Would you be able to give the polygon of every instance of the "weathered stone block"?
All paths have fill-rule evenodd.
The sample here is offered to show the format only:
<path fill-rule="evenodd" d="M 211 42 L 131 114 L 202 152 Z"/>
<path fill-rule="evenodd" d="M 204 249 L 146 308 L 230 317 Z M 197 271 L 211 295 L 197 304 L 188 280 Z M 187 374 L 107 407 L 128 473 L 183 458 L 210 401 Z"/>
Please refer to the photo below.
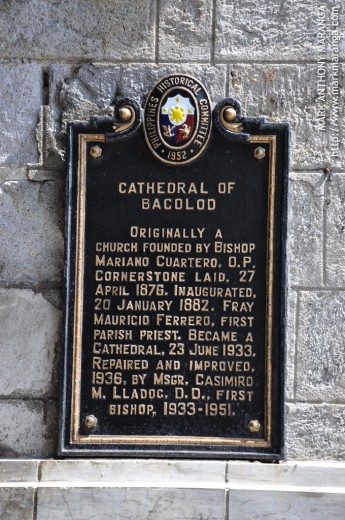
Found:
<path fill-rule="evenodd" d="M 51 89 L 50 104 L 54 131 L 58 133 L 65 129 L 67 121 L 80 120 L 89 120 L 91 116 L 113 116 L 113 104 L 116 99 L 124 97 L 131 97 L 144 104 L 147 95 L 152 86 L 163 76 L 176 72 L 177 66 L 173 65 L 152 66 L 142 64 L 112 67 L 94 64 L 85 64 L 77 68 L 67 66 L 53 65 L 51 69 Z M 223 98 L 225 94 L 226 70 L 225 66 L 196 65 L 183 65 L 183 72 L 193 75 L 202 80 L 208 90 L 214 103 Z"/>
<path fill-rule="evenodd" d="M 160 2 L 159 23 L 159 39 L 158 54 L 160 60 L 168 62 L 191 61 L 204 60 L 209 61 L 211 50 L 210 42 L 212 37 L 212 4 L 211 0 L 205 0 L 202 2 L 196 2 L 193 0 L 178 0 L 174 2 L 164 0 Z"/>
<path fill-rule="evenodd" d="M 247 520 L 251 519 L 262 520 L 269 518 L 273 518 L 277 520 L 289 520 L 303 518 L 303 520 L 338 520 L 342 517 L 344 509 L 344 494 L 305 493 L 307 492 L 263 490 L 262 491 L 252 490 L 230 490 L 229 497 L 229 513 L 228 520 Z"/>
<path fill-rule="evenodd" d="M 143 65 L 130 66 L 123 69 L 120 88 L 121 93 L 126 96 L 132 96 L 142 102 L 146 100 L 147 95 L 149 91 L 156 82 L 164 76 L 179 71 L 193 76 L 199 79 L 203 83 L 209 94 L 214 105 L 225 96 L 226 72 L 226 65 L 213 66 L 206 64 L 184 64 L 183 66 L 172 64 L 165 64 L 154 67 Z"/>
<path fill-rule="evenodd" d="M 236 98 L 242 103 L 245 116 L 262 115 L 273 121 L 289 121 L 292 133 L 293 166 L 298 169 L 310 169 L 341 166 L 341 159 L 331 157 L 330 138 L 330 130 L 327 124 L 325 132 L 319 129 L 316 121 L 318 110 L 315 100 L 317 96 L 317 65 L 302 66 L 292 65 L 236 65 L 231 68 L 229 81 L 230 85 L 230 95 Z M 130 96 L 143 103 L 149 90 L 158 78 L 182 68 L 177 65 L 168 65 L 150 66 L 142 64 L 112 67 L 94 64 L 84 64 L 78 67 L 62 65 L 53 65 L 51 69 L 51 80 L 50 103 L 56 142 L 50 148 L 57 156 L 62 155 L 59 131 L 65 128 L 66 121 L 77 120 L 87 120 L 93 115 L 112 115 L 112 106 L 116 98 Z M 225 94 L 225 65 L 213 66 L 196 64 L 183 66 L 183 71 L 202 79 L 214 103 L 223 98 Z M 327 116 L 329 120 L 330 96 L 327 100 Z"/>
<path fill-rule="evenodd" d="M 129 483 L 133 486 L 140 485 L 144 482 L 147 487 L 165 487 L 169 486 L 173 488 L 177 486 L 186 488 L 197 480 L 199 488 L 222 488 L 225 481 L 225 461 L 171 460 L 140 460 L 135 460 L 83 460 L 49 461 L 43 461 L 41 465 L 41 482 L 69 482 L 72 487 L 74 482 L 80 482 L 80 475 L 83 475 L 83 482 L 88 482 L 109 483 L 115 483 L 120 487 L 124 487 Z"/>
<path fill-rule="evenodd" d="M 38 490 L 37 520 L 63 520 L 67 517 L 72 517 L 79 520 L 90 518 L 90 510 L 96 518 L 106 518 L 120 520 L 125 520 L 137 518 L 155 520 L 172 520 L 204 518 L 215 520 L 224 520 L 224 491 L 217 490 L 179 489 L 155 489 L 145 488 L 112 488 L 92 489 L 84 488 L 66 489 L 42 488 Z"/>
<path fill-rule="evenodd" d="M 296 342 L 296 319 L 297 307 L 298 293 L 292 289 L 288 291 L 287 300 L 287 305 L 286 328 L 285 332 L 286 336 L 286 360 L 285 383 L 285 395 L 286 399 L 294 399 L 295 383 L 295 364 Z"/>
<path fill-rule="evenodd" d="M 35 460 L 0 460 L 0 482 L 36 482 L 38 479 L 38 473 L 39 461 Z"/>
<path fill-rule="evenodd" d="M 292 167 L 299 170 L 321 169 L 325 167 L 342 167 L 341 154 L 344 150 L 344 143 L 341 144 L 339 158 L 332 157 L 330 143 L 330 130 L 329 126 L 330 114 L 331 94 L 328 89 L 325 105 L 327 123 L 324 131 L 318 128 L 317 119 L 319 111 L 317 101 L 317 64 L 299 65 L 276 65 L 272 64 L 260 65 L 236 65 L 230 66 L 229 89 L 230 95 L 240 101 L 245 115 L 250 116 L 264 116 L 271 121 L 288 121 L 291 128 L 292 154 Z M 339 102 L 341 119 L 344 109 L 340 101 L 342 99 L 344 86 L 343 75 L 340 75 L 339 81 L 340 87 Z"/>
<path fill-rule="evenodd" d="M 0 197 L 0 232 L 2 239 L 0 245 L 1 268 L 0 281 L 8 283 L 23 284 L 28 284 L 49 281 L 61 281 L 63 265 L 64 204 L 63 187 L 62 182 L 51 182 L 37 183 L 21 181 L 8 181 L 1 184 Z"/>
<path fill-rule="evenodd" d="M 120 0 L 104 0 L 98 3 L 91 0 L 76 0 L 72 2 L 65 0 L 57 2 L 30 0 L 24 3 L 19 0 L 14 0 L 3 5 L 0 27 L 2 37 L 0 43 L 0 57 L 5 58 L 19 57 L 57 59 L 75 58 L 84 59 L 90 58 L 107 59 L 153 60 L 155 46 L 154 42 L 155 30 L 155 3 L 151 0 L 143 0 L 131 2 L 124 2 Z"/>
<path fill-rule="evenodd" d="M 51 137 L 49 142 L 52 143 L 45 155 L 45 166 L 58 166 L 65 154 L 66 141 L 65 130 L 68 122 L 80 120 L 87 121 L 93 116 L 112 116 L 114 101 L 123 97 L 131 97 L 144 104 L 148 92 L 160 78 L 176 71 L 177 67 L 173 65 L 151 66 L 142 64 L 112 67 L 95 64 L 85 64 L 78 67 L 74 67 L 66 65 L 52 65 L 50 73 L 50 110 L 47 125 L 48 132 Z M 215 67 L 199 64 L 183 66 L 183 71 L 201 79 L 207 88 L 214 103 L 225 97 L 226 67 L 222 66 Z M 39 180 L 42 175 L 47 175 L 46 171 L 40 172 L 33 169 L 30 178 Z"/>
<path fill-rule="evenodd" d="M 40 65 L 30 64 L 14 64 L 0 64 L 0 89 L 1 93 L 0 104 L 1 137 L 0 142 L 0 163 L 8 164 L 21 165 L 31 162 L 38 162 L 38 152 L 35 131 L 39 116 L 40 106 L 42 102 L 42 71 Z M 4 40 L 3 35 L 8 34 L 16 35 L 15 31 L 7 29 L 1 32 L 0 47 Z"/>
<path fill-rule="evenodd" d="M 275 490 L 280 492 L 289 487 L 290 491 L 297 490 L 302 487 L 307 488 L 309 493 L 316 492 L 322 487 L 325 493 L 335 491 L 340 493 L 344 491 L 345 468 L 345 464 L 341 462 L 309 461 L 300 461 L 292 460 L 275 464 L 264 464 L 261 462 L 246 462 L 232 461 L 228 462 L 227 480 L 229 489 L 234 490 L 258 489 Z"/>
<path fill-rule="evenodd" d="M 317 4 L 312 0 L 298 1 L 294 0 L 269 2 L 262 0 L 258 0 L 255 4 L 238 0 L 221 0 L 216 3 L 216 33 L 215 56 L 218 61 L 229 60 L 261 60 L 267 62 L 282 61 L 309 61 L 318 59 L 317 36 L 319 30 L 317 12 Z M 331 28 L 331 7 L 336 4 L 330 0 L 326 0 L 320 7 L 326 7 L 325 21 L 327 30 L 326 37 L 328 55 L 330 51 L 329 31 Z M 343 13 L 340 13 L 340 27 L 344 27 L 343 18 Z M 344 53 L 344 46 L 341 42 L 342 56 Z"/>
<path fill-rule="evenodd" d="M 325 264 L 326 274 L 326 285 L 336 287 L 345 287 L 345 174 L 332 174 L 329 181 L 325 184 L 326 194 L 326 260 Z"/>
<path fill-rule="evenodd" d="M 112 105 L 116 96 L 121 74 L 121 68 L 118 66 L 109 67 L 100 65 L 96 66 L 92 64 L 84 64 L 76 67 L 55 64 L 50 67 L 50 105 L 53 129 L 57 132 L 62 128 L 64 131 L 67 121 L 79 120 L 88 121 L 92 115 L 103 116 L 109 116 L 113 114 L 113 109 Z"/>
<path fill-rule="evenodd" d="M 47 431 L 44 419 L 44 409 L 42 401 L 32 400 L 21 401 L 17 400 L 0 400 L 0 413 L 2 424 L 0 435 L 0 457 L 6 458 L 29 457 L 36 457 L 41 458 L 53 456 L 51 439 L 47 435 Z"/>
<path fill-rule="evenodd" d="M 8 180 L 27 180 L 28 177 L 27 172 L 27 168 L 25 167 L 18 167 L 10 165 L 6 166 L 1 166 L 0 169 L 0 183 L 1 183 Z"/>
<path fill-rule="evenodd" d="M 60 318 L 61 311 L 56 308 L 40 294 L 36 294 L 29 290 L 7 289 L 0 289 L 0 313 L 1 331 L 0 354 L 2 361 L 1 365 L 0 390 L 0 396 L 23 397 L 41 397 L 52 392 L 57 383 L 55 375 L 57 371 L 54 361 L 56 355 L 55 350 L 59 344 L 60 336 Z"/>
<path fill-rule="evenodd" d="M 299 459 L 304 460 L 308 459 L 317 460 L 331 459 L 336 460 L 345 460 L 344 441 L 345 415 L 345 405 L 315 405 L 304 403 L 298 403 L 296 404 L 288 404 L 286 408 L 286 455 L 288 459 Z"/>
<path fill-rule="evenodd" d="M 34 496 L 35 492 L 34 489 L 30 489 L 20 488 L 21 489 L 2 488 L 0 491 L 0 519 L 9 520 L 20 520 L 18 519 L 28 520 L 33 518 L 34 510 Z"/>
<path fill-rule="evenodd" d="M 317 286 L 323 285 L 323 187 L 320 187 L 320 179 L 324 176 L 321 174 L 315 174 L 308 173 L 304 174 L 292 174 L 289 185 L 288 222 L 288 239 L 287 250 L 288 272 L 288 285 Z"/>
<path fill-rule="evenodd" d="M 304 292 L 300 293 L 298 336 L 297 343 L 297 400 L 309 401 L 344 402 L 345 389 L 345 352 L 344 348 L 345 326 L 345 291 L 333 292 L 324 291 L 314 292 Z"/>
<path fill-rule="evenodd" d="M 35 181 L 65 178 L 65 141 L 63 144 L 59 142 L 60 135 L 55 135 L 52 128 L 54 127 L 51 115 L 50 107 L 46 105 L 41 105 L 39 120 L 36 131 L 36 136 L 38 145 L 39 157 L 38 163 L 32 164 L 31 162 L 28 172 L 28 178 Z"/>
<path fill-rule="evenodd" d="M 57 169 L 50 169 L 30 167 L 27 172 L 26 179 L 29 179 L 30 181 L 39 182 L 51 181 L 58 180 L 62 180 L 66 178 L 66 164 L 63 168 Z"/>

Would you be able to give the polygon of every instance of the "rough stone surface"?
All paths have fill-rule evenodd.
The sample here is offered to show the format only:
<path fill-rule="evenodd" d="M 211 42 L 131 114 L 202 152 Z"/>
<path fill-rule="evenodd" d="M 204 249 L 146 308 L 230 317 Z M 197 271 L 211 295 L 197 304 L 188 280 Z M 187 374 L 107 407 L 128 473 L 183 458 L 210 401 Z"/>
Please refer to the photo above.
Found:
<path fill-rule="evenodd" d="M 286 360 L 285 383 L 285 399 L 294 399 L 295 377 L 295 366 L 296 344 L 296 319 L 298 295 L 297 291 L 289 290 L 287 297 L 287 305 L 286 328 L 285 335 L 286 333 Z"/>
<path fill-rule="evenodd" d="M 35 491 L 32 489 L 10 489 L 2 488 L 0 491 L 0 519 L 7 520 L 30 520 L 33 518 L 34 504 L 34 495 Z"/>
<path fill-rule="evenodd" d="M 1 266 L 0 277 L 1 282 L 20 284 L 28 284 L 49 281 L 61 281 L 63 262 L 64 205 L 63 186 L 61 182 L 51 182 L 37 183 L 21 181 L 6 181 L 0 187 L 0 234 L 2 238 L 0 245 Z"/>
<path fill-rule="evenodd" d="M 34 64 L 0 64 L 0 119 L 1 123 L 0 140 L 0 163 L 20 165 L 38 161 L 38 152 L 35 131 L 39 116 L 40 106 L 42 102 L 42 71 L 41 66 Z M 0 46 L 3 42 L 3 33 L 10 34 L 15 32 L 6 30 L 1 32 Z M 6 8 L 8 4 L 1 9 Z"/>
<path fill-rule="evenodd" d="M 159 41 L 158 54 L 160 60 L 170 62 L 205 60 L 209 61 L 211 52 L 210 44 L 212 29 L 212 0 L 179 0 L 172 2 L 165 0 L 160 1 L 159 24 Z"/>
<path fill-rule="evenodd" d="M 95 518 L 104 518 L 118 520 L 140 519 L 159 520 L 192 520 L 199 519 L 224 520 L 224 491 L 219 490 L 167 489 L 137 488 L 117 488 L 89 489 L 85 488 L 71 489 L 60 489 L 44 488 L 38 490 L 38 501 L 37 520 L 63 520 L 70 518 L 81 520 L 92 518 L 90 511 Z"/>
<path fill-rule="evenodd" d="M 326 282 L 328 286 L 339 287 L 345 287 L 345 174 L 331 174 L 330 181 L 325 184 L 326 192 L 326 259 L 325 263 L 326 273 Z"/>
<path fill-rule="evenodd" d="M 128 67 L 123 68 L 121 80 L 120 90 L 123 95 L 132 96 L 142 102 L 146 99 L 148 92 L 156 82 L 166 75 L 179 72 L 190 74 L 200 80 L 204 85 L 209 93 L 211 100 L 214 105 L 225 96 L 226 74 L 226 65 L 213 66 L 209 64 L 165 64 L 154 67 L 144 65 Z"/>
<path fill-rule="evenodd" d="M 276 520 L 298 520 L 302 519 L 325 520 L 338 520 L 343 516 L 344 510 L 344 496 L 341 494 L 331 494 L 325 495 L 321 493 L 311 493 L 284 491 L 277 492 L 270 490 L 261 491 L 245 490 L 230 490 L 229 497 L 229 513 L 228 520 L 247 520 L 251 519 L 260 520 L 265 520 L 272 517 Z"/>
<path fill-rule="evenodd" d="M 319 130 L 316 123 L 316 118 L 318 113 L 317 96 L 317 64 L 299 65 L 280 65 L 268 63 L 264 65 L 230 65 L 229 90 L 230 96 L 238 99 L 241 103 L 244 115 L 251 116 L 265 116 L 270 121 L 288 121 L 291 129 L 292 152 L 291 159 L 293 168 L 300 170 L 306 170 L 321 169 L 325 167 L 343 167 L 342 159 L 331 156 L 329 121 L 330 117 L 330 93 L 327 94 L 326 106 L 327 122 L 326 131 Z M 339 78 L 340 89 L 339 106 L 342 107 L 341 100 L 343 96 L 344 81 L 343 72 Z M 344 143 L 342 143 L 340 153 L 344 153 Z M 343 112 L 344 108 L 341 108 L 340 119 Z"/>
<path fill-rule="evenodd" d="M 115 100 L 124 97 L 131 97 L 143 104 L 148 92 L 161 77 L 180 70 L 193 75 L 201 80 L 207 88 L 214 103 L 223 98 L 225 94 L 226 66 L 215 67 L 199 64 L 178 66 L 170 65 L 158 66 L 141 64 L 124 66 L 115 66 L 111 67 L 97 64 L 86 64 L 76 67 L 57 65 L 52 66 L 50 75 L 51 85 L 50 105 L 53 127 L 59 143 L 59 132 L 64 131 L 68 121 L 79 120 L 89 120 L 92 115 L 105 116 L 113 116 L 113 105 Z"/>
<path fill-rule="evenodd" d="M 61 311 L 57 309 L 48 301 L 43 298 L 42 294 L 35 294 L 30 290 L 8 289 L 0 289 L 0 320 L 2 324 L 1 330 L 0 353 L 2 362 L 0 372 L 0 395 L 15 397 L 41 397 L 51 393 L 57 386 L 55 351 L 59 347 L 60 335 L 60 325 Z"/>
<path fill-rule="evenodd" d="M 108 116 L 113 114 L 113 110 L 111 106 L 115 99 L 118 88 L 120 78 L 121 70 L 119 66 L 108 67 L 100 65 L 99 66 L 87 63 L 76 67 L 57 64 L 52 66 L 50 70 L 50 104 L 53 129 L 57 130 L 64 129 L 68 121 L 79 120 L 89 120 L 92 115 L 103 115 Z"/>
<path fill-rule="evenodd" d="M 317 35 L 318 31 L 316 5 L 314 0 L 278 0 L 274 2 L 259 0 L 254 3 L 249 0 L 222 0 L 216 2 L 216 38 L 215 55 L 217 60 L 243 60 L 272 62 L 277 61 L 304 61 L 317 60 L 318 56 L 317 46 Z M 322 5 L 327 6 L 327 29 L 330 30 L 330 6 L 338 4 L 329 0 L 325 0 Z M 330 51 L 329 36 L 327 42 L 327 50 Z M 345 46 L 341 43 L 343 54 Z"/>
<path fill-rule="evenodd" d="M 345 402 L 345 351 L 344 347 L 345 327 L 345 291 L 333 292 L 323 291 L 325 292 L 301 292 L 299 314 L 300 321 L 298 329 L 297 352 L 297 399 L 303 401 Z"/>
<path fill-rule="evenodd" d="M 345 415 L 345 405 L 314 405 L 306 403 L 297 403 L 295 404 L 288 404 L 286 408 L 286 453 L 287 459 L 314 460 L 322 459 L 345 460 L 344 441 Z"/>
<path fill-rule="evenodd" d="M 39 121 L 36 130 L 36 136 L 39 154 L 39 162 L 36 164 L 30 164 L 30 169 L 28 173 L 29 180 L 46 180 L 49 169 L 54 170 L 50 172 L 50 178 L 58 178 L 62 168 L 65 170 L 65 143 L 61 146 L 60 140 L 60 135 L 54 135 L 53 128 L 53 124 L 50 107 L 45 105 L 41 105 Z M 45 172 L 41 172 L 44 168 Z"/>
<path fill-rule="evenodd" d="M 290 285 L 313 286 L 321 286 L 323 283 L 323 187 L 320 187 L 320 182 L 323 178 L 323 174 L 315 174 L 308 173 L 304 174 L 293 174 L 289 183 L 288 235 L 288 279 Z"/>
<path fill-rule="evenodd" d="M 47 429 L 45 423 L 43 402 L 36 400 L 28 400 L 24 401 L 16 400 L 0 400 L 0 416 L 2 421 L 2 425 L 0 435 L 0 457 L 5 458 L 32 457 L 41 458 L 53 456 L 52 447 L 52 441 L 47 434 Z"/>
<path fill-rule="evenodd" d="M 67 123 L 71 121 L 87 121 L 93 116 L 112 116 L 114 101 L 124 97 L 131 97 L 144 105 L 148 92 L 159 79 L 164 76 L 180 70 L 193 75 L 201 80 L 208 90 L 214 104 L 225 96 L 226 70 L 225 66 L 214 67 L 206 65 L 163 65 L 157 66 L 144 64 L 121 66 L 109 66 L 88 63 L 75 67 L 68 65 L 54 64 L 50 70 L 50 82 L 49 111 L 45 110 L 43 121 L 39 126 L 38 134 L 42 135 L 42 129 L 49 138 L 40 144 L 44 165 L 49 168 L 60 168 L 66 152 L 66 131 Z M 57 173 L 33 169 L 30 178 L 38 180 L 51 177 L 58 178 Z"/>
<path fill-rule="evenodd" d="M 124 2 L 120 0 L 105 0 L 101 1 L 85 0 L 60 0 L 54 3 L 47 0 L 29 0 L 24 3 L 19 0 L 12 0 L 3 4 L 0 28 L 2 36 L 0 44 L 0 57 L 5 58 L 22 57 L 29 58 L 63 59 L 74 58 L 85 59 L 89 58 L 108 59 L 154 60 L 155 16 L 155 2 L 151 0 L 136 0 L 132 2 Z"/>

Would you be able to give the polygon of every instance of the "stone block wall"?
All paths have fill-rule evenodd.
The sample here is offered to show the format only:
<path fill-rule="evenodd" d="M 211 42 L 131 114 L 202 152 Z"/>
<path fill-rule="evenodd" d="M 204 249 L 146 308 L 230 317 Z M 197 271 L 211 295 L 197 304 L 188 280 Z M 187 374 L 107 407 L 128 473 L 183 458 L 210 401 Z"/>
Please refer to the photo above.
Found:
<path fill-rule="evenodd" d="M 204 82 L 214 103 L 227 96 L 239 99 L 245 116 L 264 116 L 271 121 L 287 121 L 291 124 L 292 146 L 289 197 L 286 404 L 286 455 L 288 459 L 344 460 L 345 394 L 345 171 L 343 142 L 337 157 L 331 155 L 331 87 L 326 92 L 326 131 L 318 129 L 318 5 L 325 8 L 329 25 L 333 7 L 340 6 L 340 0 L 276 0 L 272 3 L 265 0 L 131 0 L 83 0 L 50 2 L 46 0 L 9 0 L 1 5 L 0 38 L 0 319 L 1 326 L 0 411 L 0 456 L 7 458 L 47 458 L 56 456 L 62 303 L 66 122 L 73 120 L 87 120 L 91 115 L 112 115 L 114 101 L 121 96 L 132 97 L 142 102 L 154 82 L 167 73 L 179 71 L 192 74 Z M 339 40 L 339 121 L 344 115 L 344 39 Z M 326 40 L 327 81 L 331 82 L 332 51 L 329 31 Z M 339 10 L 340 29 L 344 27 L 344 12 Z M 339 137 L 344 139 L 344 130 L 339 122 Z"/>

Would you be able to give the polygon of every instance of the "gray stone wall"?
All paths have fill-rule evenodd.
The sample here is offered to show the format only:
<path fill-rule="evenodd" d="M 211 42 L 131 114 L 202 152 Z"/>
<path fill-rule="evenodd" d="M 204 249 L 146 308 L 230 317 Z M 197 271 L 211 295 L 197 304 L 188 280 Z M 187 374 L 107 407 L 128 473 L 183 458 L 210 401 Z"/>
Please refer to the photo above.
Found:
<path fill-rule="evenodd" d="M 0 237 L 0 313 L 1 333 L 0 418 L 0 456 L 8 458 L 44 458 L 56 456 L 59 385 L 64 218 L 65 142 L 66 123 L 71 120 L 86 120 L 92 115 L 111 114 L 114 101 L 123 95 L 142 101 L 155 80 L 170 72 L 180 71 L 192 74 L 203 81 L 215 103 L 226 95 L 239 99 L 246 116 L 266 116 L 269 121 L 287 121 L 291 124 L 292 142 L 289 205 L 286 406 L 286 453 L 288 459 L 345 459 L 344 438 L 345 416 L 345 165 L 342 159 L 343 145 L 338 157 L 331 157 L 331 97 L 329 89 L 326 98 L 326 131 L 319 130 L 316 123 L 318 90 L 317 5 L 325 6 L 329 22 L 332 6 L 340 5 L 340 1 L 290 0 L 174 0 L 131 0 L 61 0 L 54 2 L 46 0 L 9 0 L 1 4 L 0 37 Z M 345 46 L 343 38 L 340 42 L 339 100 L 343 99 Z M 332 51 L 328 35 L 327 46 L 328 78 L 330 82 Z M 344 28 L 344 13 L 340 11 L 340 24 Z M 340 119 L 345 107 L 341 102 Z"/>

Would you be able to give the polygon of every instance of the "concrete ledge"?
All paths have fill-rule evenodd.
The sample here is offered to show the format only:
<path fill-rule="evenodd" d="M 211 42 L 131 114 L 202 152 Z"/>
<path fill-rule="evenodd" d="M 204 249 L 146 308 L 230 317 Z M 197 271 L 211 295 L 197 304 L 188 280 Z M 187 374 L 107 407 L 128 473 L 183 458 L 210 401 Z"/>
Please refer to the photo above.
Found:
<path fill-rule="evenodd" d="M 26 487 L 30 488 L 59 487 L 135 487 L 162 488 L 225 489 L 247 489 L 256 490 L 271 489 L 275 490 L 338 493 L 345 493 L 345 462 L 321 462 L 292 461 L 273 464 L 257 462 L 231 461 L 161 460 L 119 459 L 89 460 L 0 460 L 0 487 Z"/>
<path fill-rule="evenodd" d="M 329 520 L 342 518 L 345 506 L 345 463 L 329 462 L 309 462 L 291 461 L 279 464 L 271 464 L 256 462 L 173 460 L 108 460 L 0 460 L 0 513 L 5 510 L 9 518 L 25 518 L 57 520 L 64 519 L 111 518 L 123 520 L 138 518 L 154 520 L 171 520 L 205 518 L 215 520 L 263 519 L 270 515 L 278 519 Z"/>
<path fill-rule="evenodd" d="M 59 461 L 44 461 L 41 465 L 41 481 L 42 485 L 58 481 L 75 483 L 82 480 L 82 485 L 97 482 L 98 485 L 105 482 L 116 487 L 167 487 L 182 488 L 186 487 L 195 488 L 215 488 L 222 489 L 225 482 L 226 463 L 217 461 L 180 461 L 158 460 L 120 460 L 84 461 L 77 460 Z"/>
<path fill-rule="evenodd" d="M 0 460 L 0 486 L 7 485 L 10 483 L 14 483 L 27 482 L 34 483 L 38 482 L 38 470 L 40 461 L 36 460 Z"/>

